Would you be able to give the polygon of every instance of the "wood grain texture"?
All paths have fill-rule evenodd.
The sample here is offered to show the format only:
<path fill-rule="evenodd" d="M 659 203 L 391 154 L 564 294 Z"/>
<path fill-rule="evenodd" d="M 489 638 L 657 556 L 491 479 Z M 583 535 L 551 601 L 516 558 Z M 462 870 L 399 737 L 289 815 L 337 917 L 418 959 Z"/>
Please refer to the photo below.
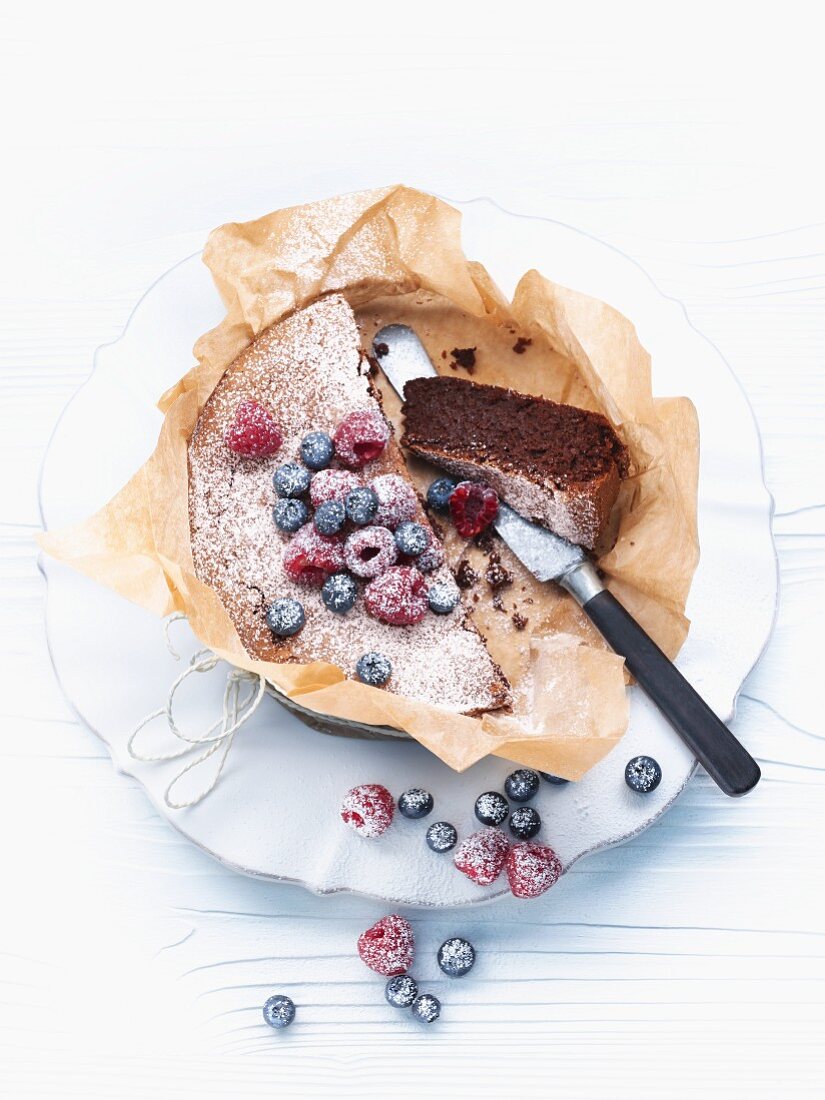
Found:
<path fill-rule="evenodd" d="M 5 262 L 0 271 L 0 564 L 0 818 L 5 888 L 0 920 L 0 1089 L 9 1097 L 313 1096 L 516 1095 L 522 1085 L 567 1097 L 821 1096 L 823 1070 L 825 746 L 820 643 L 825 603 L 825 234 L 822 142 L 813 142 L 822 87 L 816 36 L 791 4 L 779 26 L 695 6 L 677 35 L 654 13 L 554 13 L 553 23 L 493 31 L 423 3 L 414 33 L 397 12 L 380 9 L 380 31 L 298 12 L 278 15 L 253 3 L 238 11 L 232 27 L 203 11 L 195 21 L 166 6 L 161 35 L 144 7 L 124 32 L 107 10 L 74 5 L 43 26 L 34 11 L 9 15 L 0 42 L 9 145 L 20 172 L 3 175 Z M 545 899 L 464 912 L 412 913 L 419 939 L 418 978 L 445 1000 L 440 1026 L 425 1033 L 383 1003 L 381 985 L 354 956 L 356 934 L 382 912 L 376 904 L 345 897 L 323 898 L 233 875 L 193 848 L 157 817 L 134 782 L 115 773 L 102 746 L 75 720 L 51 674 L 42 622 L 45 593 L 35 553 L 37 469 L 54 420 L 91 368 L 95 347 L 117 337 L 144 287 L 181 256 L 182 234 L 288 203 L 397 179 L 461 199 L 486 192 L 511 209 L 568 221 L 632 256 L 720 349 L 748 393 L 762 433 L 781 569 L 781 604 L 772 645 L 744 688 L 733 727 L 764 767 L 764 782 L 746 801 L 730 803 L 700 774 L 665 819 L 631 843 L 582 861 Z M 433 953 L 454 932 L 472 938 L 480 954 L 473 977 L 457 984 L 437 977 Z M 295 997 L 300 1017 L 290 1032 L 275 1036 L 260 1020 L 260 1003 L 275 989 Z M 414 96 L 377 94 L 388 80 Z"/>

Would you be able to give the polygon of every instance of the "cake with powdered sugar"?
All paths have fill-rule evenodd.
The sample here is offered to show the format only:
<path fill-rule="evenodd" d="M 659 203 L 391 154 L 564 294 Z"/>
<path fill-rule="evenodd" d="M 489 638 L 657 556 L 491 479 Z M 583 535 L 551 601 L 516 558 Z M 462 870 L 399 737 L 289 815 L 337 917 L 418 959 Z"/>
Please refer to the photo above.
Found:
<path fill-rule="evenodd" d="M 270 662 L 329 662 L 352 678 L 415 700 L 473 716 L 509 705 L 509 685 L 488 652 L 460 596 L 437 535 L 426 518 L 372 384 L 353 314 L 344 298 L 334 294 L 295 312 L 263 332 L 231 363 L 205 405 L 189 444 L 189 516 L 195 574 L 219 595 L 249 655 Z"/>

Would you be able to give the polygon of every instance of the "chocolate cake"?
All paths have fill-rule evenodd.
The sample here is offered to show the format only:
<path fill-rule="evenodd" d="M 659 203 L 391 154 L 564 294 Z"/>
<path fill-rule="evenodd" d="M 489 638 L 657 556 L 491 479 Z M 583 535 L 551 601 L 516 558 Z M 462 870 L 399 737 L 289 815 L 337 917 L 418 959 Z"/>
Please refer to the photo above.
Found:
<path fill-rule="evenodd" d="M 593 550 L 606 525 L 622 479 L 628 474 L 628 453 L 607 419 L 598 413 L 501 388 L 450 376 L 415 379 L 405 386 L 405 433 L 401 442 L 413 452 L 460 478 L 486 480 L 517 512 L 578 544 Z"/>
<path fill-rule="evenodd" d="M 509 704 L 509 687 L 462 604 L 444 615 L 427 609 L 427 588 L 438 582 L 454 583 L 439 543 L 412 488 L 401 453 L 391 434 L 368 376 L 369 366 L 359 347 L 359 335 L 351 309 L 341 296 L 331 296 L 316 302 L 263 332 L 229 367 L 205 405 L 189 445 L 189 507 L 192 550 L 196 574 L 220 596 L 249 655 L 271 662 L 330 662 L 355 679 L 360 658 L 377 653 L 389 661 L 392 672 L 383 689 L 460 713 L 477 714 Z M 371 603 L 368 591 L 379 551 L 368 546 L 361 562 L 343 554 L 353 532 L 364 542 L 372 541 L 395 557 L 392 541 L 394 497 L 386 486 L 403 489 L 404 521 L 424 527 L 430 538 L 426 552 L 409 564 L 399 549 L 395 576 L 415 574 L 419 588 L 412 600 L 418 621 L 399 625 L 381 608 L 396 595 L 384 572 Z M 367 519 L 347 520 L 340 534 L 321 537 L 311 519 L 300 528 L 279 529 L 276 504 L 282 504 L 281 523 L 320 514 L 319 502 L 336 478 L 349 489 L 356 484 L 381 490 L 378 526 L 352 526 Z M 339 590 L 325 596 L 315 577 L 295 580 L 295 565 L 306 545 L 320 544 L 341 559 L 321 566 L 345 579 Z M 359 418 L 381 427 L 380 453 L 366 455 L 340 436 L 341 423 L 360 423 Z M 337 433 L 335 455 L 318 474 L 324 453 L 307 445 L 308 434 L 330 440 Z M 276 603 L 284 613 L 278 619 L 271 612 Z M 323 520 L 335 522 L 334 509 Z M 354 607 L 347 603 L 357 588 Z M 360 574 L 347 573 L 354 563 Z M 272 482 L 278 469 L 278 489 Z"/>

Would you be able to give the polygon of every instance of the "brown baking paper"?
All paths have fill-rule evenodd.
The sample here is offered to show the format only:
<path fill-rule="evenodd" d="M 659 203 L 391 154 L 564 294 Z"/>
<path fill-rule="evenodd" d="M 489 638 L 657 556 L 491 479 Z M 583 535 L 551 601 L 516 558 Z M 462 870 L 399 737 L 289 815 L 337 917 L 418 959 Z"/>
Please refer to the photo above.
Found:
<path fill-rule="evenodd" d="M 460 213 L 432 196 L 400 186 L 345 196 L 276 212 L 254 222 L 222 226 L 211 234 L 203 254 L 228 309 L 224 321 L 195 344 L 197 363 L 159 402 L 165 417 L 155 453 L 108 505 L 80 525 L 41 537 L 45 550 L 156 614 L 184 611 L 198 639 L 232 664 L 260 674 L 284 694 L 317 713 L 406 731 L 458 771 L 490 753 L 576 780 L 609 751 L 627 727 L 628 707 L 623 661 L 610 650 L 571 598 L 553 585 L 539 585 L 503 547 L 500 556 L 515 580 L 503 593 L 504 613 L 483 597 L 473 607 L 474 619 L 514 688 L 513 711 L 469 718 L 363 685 L 330 664 L 274 664 L 254 660 L 246 652 L 218 596 L 195 576 L 189 532 L 187 446 L 204 404 L 229 364 L 262 330 L 321 295 L 340 291 L 356 311 L 366 347 L 379 326 L 396 320 L 413 322 L 440 370 L 449 371 L 449 348 L 476 346 L 475 380 L 503 385 L 604 412 L 630 448 L 632 470 L 620 493 L 609 541 L 598 559 L 609 587 L 669 655 L 675 656 L 687 633 L 684 605 L 698 557 L 696 518 L 698 431 L 694 408 L 686 398 L 652 398 L 650 360 L 629 321 L 609 306 L 527 271 L 509 304 L 481 265 L 466 260 L 460 248 Z M 487 563 L 482 552 L 446 532 L 446 548 L 452 565 L 465 556 L 482 576 Z M 529 623 L 517 631 L 508 610 L 517 603 Z M 398 402 L 385 389 L 385 411 L 397 421 Z M 431 477 L 419 461 L 409 462 L 414 478 Z M 512 351 L 517 336 L 531 340 L 522 355 Z"/>

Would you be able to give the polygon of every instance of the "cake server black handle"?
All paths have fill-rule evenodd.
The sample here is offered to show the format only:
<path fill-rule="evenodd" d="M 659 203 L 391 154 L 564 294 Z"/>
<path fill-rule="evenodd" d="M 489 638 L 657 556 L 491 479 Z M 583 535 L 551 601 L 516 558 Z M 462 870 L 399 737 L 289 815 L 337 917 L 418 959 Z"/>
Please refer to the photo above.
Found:
<path fill-rule="evenodd" d="M 757 784 L 761 776 L 758 764 L 638 623 L 609 591 L 603 589 L 582 603 L 585 612 L 614 650 L 625 659 L 628 669 L 721 789 L 729 796 L 743 796 Z"/>

